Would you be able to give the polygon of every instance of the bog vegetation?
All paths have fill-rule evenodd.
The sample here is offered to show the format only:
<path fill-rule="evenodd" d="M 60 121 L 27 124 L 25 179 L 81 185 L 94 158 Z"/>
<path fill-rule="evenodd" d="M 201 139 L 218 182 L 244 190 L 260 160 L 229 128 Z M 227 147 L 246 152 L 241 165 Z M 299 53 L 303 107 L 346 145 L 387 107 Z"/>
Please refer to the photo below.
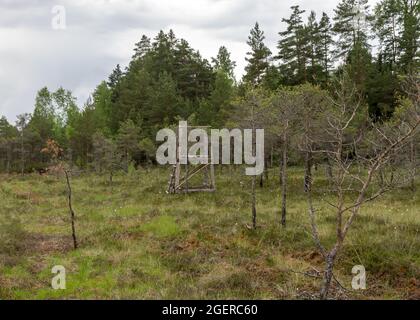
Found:
<path fill-rule="evenodd" d="M 287 28 L 279 33 L 278 50 L 273 54 L 264 43 L 264 33 L 258 23 L 251 29 L 248 40 L 247 66 L 242 80 L 234 78 L 235 63 L 226 47 L 220 47 L 217 57 L 206 60 L 183 39 L 178 39 L 173 31 L 161 32 L 153 39 L 142 36 L 127 67 L 116 66 L 107 80 L 100 83 L 82 108 L 78 107 L 71 91 L 61 88 L 54 92 L 44 87 L 38 92 L 33 113 L 19 115 L 14 126 L 4 117 L 0 118 L 0 297 L 197 298 L 275 298 L 418 297 L 419 269 L 419 219 L 418 184 L 420 107 L 419 62 L 419 2 L 411 0 L 381 0 L 372 11 L 367 0 L 351 0 L 339 2 L 332 19 L 324 13 L 319 19 L 313 11 L 308 15 L 298 6 L 291 7 L 290 17 L 283 19 Z M 181 119 L 191 124 L 225 128 L 265 129 L 265 171 L 261 176 L 247 177 L 235 166 L 217 167 L 217 191 L 213 194 L 165 195 L 169 170 L 155 166 L 156 134 L 162 128 L 175 126 Z M 67 265 L 71 275 L 67 292 L 54 292 L 47 286 L 51 264 Z M 364 265 L 370 273 L 370 287 L 364 294 L 348 290 L 349 269 L 356 264 Z"/>

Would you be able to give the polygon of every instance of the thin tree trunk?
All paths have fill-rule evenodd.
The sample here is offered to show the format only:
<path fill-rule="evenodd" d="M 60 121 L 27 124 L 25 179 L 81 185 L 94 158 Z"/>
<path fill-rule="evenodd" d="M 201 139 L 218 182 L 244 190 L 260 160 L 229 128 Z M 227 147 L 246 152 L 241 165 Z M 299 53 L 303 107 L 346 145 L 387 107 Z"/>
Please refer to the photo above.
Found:
<path fill-rule="evenodd" d="M 274 148 L 272 145 L 271 149 L 270 160 L 270 168 L 273 168 L 274 154 Z"/>
<path fill-rule="evenodd" d="M 22 132 L 21 143 L 21 174 L 23 177 L 24 173 L 24 149 L 23 134 Z"/>
<path fill-rule="evenodd" d="M 252 221 L 253 229 L 255 229 L 257 228 L 256 217 L 256 181 L 256 177 L 254 174 L 252 177 Z"/>
<path fill-rule="evenodd" d="M 268 164 L 268 159 L 269 158 L 265 157 L 264 175 L 265 180 L 268 181 L 269 179 Z"/>
<path fill-rule="evenodd" d="M 257 229 L 256 216 L 257 215 L 256 208 L 256 175 L 253 175 L 252 180 L 252 219 L 253 229 Z M 254 107 L 252 107 L 252 133 L 253 145 L 252 152 L 256 154 L 256 135 L 254 117 Z"/>
<path fill-rule="evenodd" d="M 125 164 L 126 168 L 126 172 L 128 173 L 129 169 L 129 158 L 128 151 L 126 151 L 126 166 Z"/>
<path fill-rule="evenodd" d="M 380 169 L 379 172 L 379 185 L 381 188 L 384 187 L 384 183 L 385 185 L 384 180 L 385 182 L 384 177 L 384 173 L 382 169 Z"/>
<path fill-rule="evenodd" d="M 8 146 L 7 155 L 7 173 L 8 175 L 10 173 L 11 163 L 12 154 L 11 156 L 11 150 Z"/>
<path fill-rule="evenodd" d="M 281 169 L 281 191 L 282 195 L 281 214 L 281 223 L 283 227 L 286 227 L 287 202 L 287 148 L 288 150 L 287 141 L 287 135 L 288 134 L 284 133 L 283 142 L 282 154 Z"/>
<path fill-rule="evenodd" d="M 78 247 L 75 228 L 75 215 L 74 211 L 72 207 L 72 191 L 69 176 L 67 170 L 64 170 L 66 178 L 68 190 L 68 200 L 69 208 L 71 215 L 71 222 L 72 234 L 74 249 L 77 249 Z"/>
<path fill-rule="evenodd" d="M 326 267 L 324 272 L 323 281 L 323 282 L 320 293 L 320 299 L 322 300 L 326 300 L 328 296 L 331 285 L 331 283 L 333 276 L 333 270 L 335 262 L 336 254 L 335 250 L 334 250 L 327 256 L 326 261 Z"/>
<path fill-rule="evenodd" d="M 311 187 L 312 181 L 312 156 L 310 152 L 308 150 L 305 155 L 305 167 L 304 186 L 304 192 L 306 193 L 308 192 L 310 187 Z"/>
<path fill-rule="evenodd" d="M 410 160 L 412 168 L 411 177 L 411 188 L 414 193 L 416 190 L 415 180 L 416 176 L 416 152 L 415 148 L 414 137 L 412 137 L 410 141 Z"/>
<path fill-rule="evenodd" d="M 331 159 L 327 159 L 326 170 L 327 177 L 330 183 L 331 183 L 333 179 L 333 175 L 332 166 L 330 160 Z"/>
<path fill-rule="evenodd" d="M 111 190 L 111 194 L 113 191 L 113 172 L 111 169 L 109 176 L 109 182 Z"/>

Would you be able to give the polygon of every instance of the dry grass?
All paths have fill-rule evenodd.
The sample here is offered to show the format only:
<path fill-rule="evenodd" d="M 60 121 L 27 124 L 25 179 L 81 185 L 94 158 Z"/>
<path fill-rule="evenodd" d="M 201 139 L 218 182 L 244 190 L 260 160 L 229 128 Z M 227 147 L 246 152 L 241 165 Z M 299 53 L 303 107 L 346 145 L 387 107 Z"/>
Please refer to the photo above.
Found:
<path fill-rule="evenodd" d="M 129 175 L 118 175 L 112 188 L 107 183 L 107 178 L 93 175 L 73 178 L 74 200 L 80 249 L 73 251 L 71 247 L 70 224 L 64 180 L 46 176 L 4 177 L 0 180 L 0 227 L 9 245 L 0 245 L 0 299 L 7 299 L 203 299 L 311 299 L 316 297 L 319 285 L 319 273 L 322 269 L 322 259 L 316 251 L 310 236 L 305 198 L 302 192 L 301 168 L 292 168 L 290 177 L 288 225 L 285 230 L 279 226 L 279 194 L 278 179 L 274 170 L 264 188 L 258 190 L 258 228 L 255 232 L 245 227 L 250 223 L 249 178 L 245 177 L 241 169 L 217 171 L 218 190 L 215 194 L 168 195 L 165 192 L 169 171 L 155 168 L 150 170 L 143 169 Z M 344 287 L 351 289 L 351 268 L 359 263 L 367 268 L 367 290 L 362 292 L 347 291 L 335 284 L 332 297 L 342 299 L 352 298 L 371 299 L 419 299 L 420 259 L 420 196 L 407 190 L 400 190 L 364 207 L 346 242 L 345 249 L 338 262 L 336 276 Z M 67 289 L 62 291 L 51 290 L 51 268 L 55 265 L 64 265 L 67 271 Z M 325 243 L 332 243 L 331 231 L 335 222 L 325 209 L 322 213 L 319 218 L 321 235 Z M 11 215 L 15 221 L 12 225 L 5 222 Z M 322 182 L 321 171 L 317 180 Z"/>

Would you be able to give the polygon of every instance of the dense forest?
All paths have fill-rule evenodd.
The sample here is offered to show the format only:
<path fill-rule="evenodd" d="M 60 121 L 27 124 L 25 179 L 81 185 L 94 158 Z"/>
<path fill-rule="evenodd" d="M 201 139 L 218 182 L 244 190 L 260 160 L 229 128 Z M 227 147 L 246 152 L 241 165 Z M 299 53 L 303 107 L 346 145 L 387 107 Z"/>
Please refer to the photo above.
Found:
<path fill-rule="evenodd" d="M 354 87 L 370 119 L 376 123 L 389 121 L 410 96 L 403 87 L 408 75 L 418 73 L 419 61 L 419 4 L 417 0 L 382 0 L 374 8 L 370 8 L 367 0 L 348 0 L 339 2 L 331 18 L 325 12 L 320 16 L 296 6 L 291 7 L 290 16 L 282 19 L 287 29 L 279 30 L 277 52 L 271 52 L 264 42 L 264 32 L 258 22 L 252 27 L 248 39 L 247 65 L 242 79 L 236 79 L 234 73 L 235 63 L 231 58 L 228 48 L 221 46 L 217 56 L 208 61 L 184 39 L 178 39 L 173 31 L 160 31 L 153 40 L 143 35 L 135 46 L 134 53 L 128 66 L 123 70 L 118 64 L 107 80 L 99 84 L 83 108 L 79 108 L 71 91 L 61 88 L 52 93 L 48 88 L 41 88 L 36 97 L 34 111 L 30 114 L 19 115 L 15 124 L 10 124 L 5 117 L 0 118 L 0 170 L 4 172 L 31 172 L 47 167 L 52 158 L 45 150 L 48 141 L 53 141 L 60 146 L 63 158 L 80 168 L 98 168 L 104 163 L 122 164 L 121 169 L 154 161 L 156 131 L 175 124 L 182 118 L 193 124 L 209 125 L 218 128 L 231 126 L 240 122 L 246 112 L 242 107 L 251 93 L 264 100 L 268 96 L 284 97 L 292 95 L 302 96 L 311 91 L 327 96 L 334 96 L 339 79 L 345 78 L 349 86 Z M 278 143 L 267 142 L 275 157 L 279 157 L 281 148 Z M 279 107 L 277 111 L 278 124 L 287 112 Z M 103 159 L 111 154 L 111 159 Z"/>

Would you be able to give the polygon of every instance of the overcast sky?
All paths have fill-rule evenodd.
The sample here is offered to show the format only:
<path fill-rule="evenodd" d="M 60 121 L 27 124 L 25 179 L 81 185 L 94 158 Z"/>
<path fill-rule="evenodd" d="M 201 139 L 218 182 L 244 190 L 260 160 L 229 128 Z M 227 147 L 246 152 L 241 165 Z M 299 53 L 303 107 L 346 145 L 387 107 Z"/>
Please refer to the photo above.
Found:
<path fill-rule="evenodd" d="M 153 38 L 160 29 L 167 31 L 172 28 L 178 38 L 184 38 L 206 58 L 215 56 L 219 47 L 224 44 L 228 48 L 237 64 L 236 75 L 242 75 L 245 64 L 245 55 L 248 49 L 246 43 L 249 30 L 257 20 L 265 32 L 267 45 L 276 53 L 275 45 L 278 40 L 278 32 L 284 29 L 281 19 L 290 15 L 290 6 L 297 4 L 308 11 L 314 10 L 320 15 L 324 11 L 331 15 L 339 0 L 155 0 L 0 0 L 0 116 L 5 115 L 14 124 L 16 115 L 25 112 L 32 112 L 36 93 L 41 87 L 46 86 L 52 91 L 61 86 L 72 91 L 81 106 L 98 84 L 107 77 L 118 62 L 125 67 L 131 58 L 134 45 L 143 34 Z M 66 28 L 57 30 L 51 26 L 58 21 L 53 10 L 56 5 L 65 7 L 66 19 Z M 370 0 L 371 6 L 377 1 Z"/>

